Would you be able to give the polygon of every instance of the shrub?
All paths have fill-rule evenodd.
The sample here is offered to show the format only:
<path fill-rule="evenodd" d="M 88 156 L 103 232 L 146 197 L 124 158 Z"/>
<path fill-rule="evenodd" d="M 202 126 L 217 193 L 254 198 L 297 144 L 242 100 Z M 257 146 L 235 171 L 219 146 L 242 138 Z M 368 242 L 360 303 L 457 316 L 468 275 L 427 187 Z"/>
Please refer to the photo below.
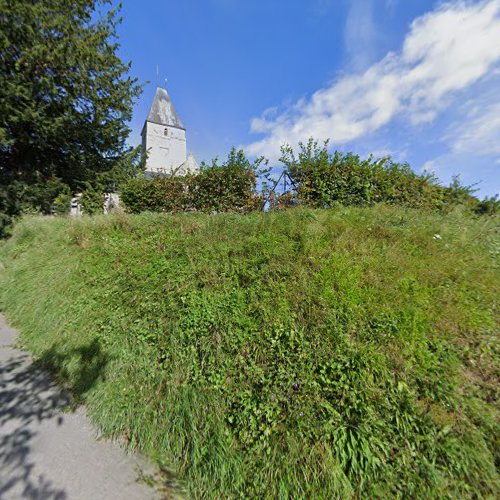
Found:
<path fill-rule="evenodd" d="M 262 200 L 256 193 L 257 175 L 257 170 L 262 160 L 260 159 L 253 163 L 248 160 L 243 151 L 232 148 L 225 163 L 219 164 L 217 159 L 213 160 L 212 165 L 202 164 L 199 174 L 194 177 L 191 186 L 193 205 L 197 210 L 208 212 L 225 212 L 229 211 L 246 212 L 259 208 Z"/>
<path fill-rule="evenodd" d="M 121 200 L 126 207 L 128 212 L 135 213 L 139 213 L 144 211 L 167 212 L 175 212 L 188 210 L 192 207 L 191 197 L 189 191 L 190 175 L 183 177 L 156 177 L 149 179 L 143 176 L 129 180 L 124 186 L 121 193 Z"/>
<path fill-rule="evenodd" d="M 17 181 L 5 184 L 0 181 L 0 238 L 3 238 L 9 235 L 10 231 L 10 226 L 14 218 L 20 215 L 21 211 L 21 199 L 24 188 L 24 184 Z"/>
<path fill-rule="evenodd" d="M 10 224 L 19 216 L 26 214 L 35 214 L 40 213 L 46 215 L 68 211 L 71 197 L 71 191 L 68 185 L 57 178 L 53 177 L 30 184 L 10 178 L 0 178 L 0 238 L 8 236 Z"/>
<path fill-rule="evenodd" d="M 298 205 L 299 203 L 296 197 L 293 192 L 287 190 L 287 192 L 279 194 L 272 192 L 270 192 L 267 198 L 269 210 L 282 210 L 291 208 Z"/>
<path fill-rule="evenodd" d="M 70 192 L 65 192 L 67 193 L 62 193 L 57 196 L 54 201 L 52 205 L 52 209 L 55 214 L 60 215 L 64 215 L 69 213 L 70 209 L 72 196 Z"/>
<path fill-rule="evenodd" d="M 23 212 L 33 213 L 41 213 L 45 215 L 53 214 L 54 208 L 54 203 L 57 198 L 62 197 L 71 197 L 71 191 L 68 185 L 56 178 L 49 178 L 49 179 L 30 185 L 26 185 L 23 192 L 20 197 L 20 201 Z"/>
<path fill-rule="evenodd" d="M 92 187 L 88 187 L 82 194 L 80 201 L 84 214 L 89 215 L 94 215 L 98 214 L 103 213 L 104 209 L 104 204 L 105 198 L 104 193 L 97 189 Z"/>
<path fill-rule="evenodd" d="M 495 197 L 481 202 L 472 195 L 474 189 L 464 185 L 455 177 L 449 186 L 442 186 L 433 174 L 416 174 L 408 164 L 395 162 L 389 157 L 377 159 L 371 156 L 365 160 L 352 153 L 328 152 L 327 141 L 321 146 L 311 138 L 306 144 L 301 143 L 297 157 L 290 146 L 283 146 L 280 160 L 285 166 L 284 177 L 291 182 L 291 189 L 281 193 L 276 190 L 276 181 L 266 174 L 270 171 L 260 167 L 267 164 L 262 157 L 253 162 L 248 160 L 243 151 L 233 148 L 223 163 L 216 159 L 209 165 L 203 162 L 199 172 L 185 176 L 132 177 L 123 187 L 122 200 L 130 213 L 138 213 L 143 211 L 172 212 L 188 211 L 245 213 L 265 207 L 270 210 L 280 210 L 302 205 L 317 208 L 331 208 L 335 206 L 370 206 L 378 203 L 430 210 L 449 211 L 458 206 L 464 207 L 469 213 L 486 214 L 497 214 L 500 203 Z M 256 190 L 259 182 L 261 191 Z"/>
<path fill-rule="evenodd" d="M 498 199 L 498 195 L 494 196 L 488 197 L 478 202 L 474 208 L 474 212 L 479 215 L 489 215 L 491 216 L 500 213 L 500 200 Z"/>
<path fill-rule="evenodd" d="M 121 198 L 130 213 L 138 213 L 144 211 L 167 212 L 174 212 L 194 210 L 206 212 L 247 212 L 258 208 L 262 202 L 262 198 L 256 192 L 257 170 L 262 160 L 252 163 L 247 159 L 242 150 L 237 150 L 233 148 L 229 154 L 227 160 L 219 165 L 217 158 L 209 165 L 203 163 L 198 173 L 184 176 L 156 176 L 150 179 L 143 177 L 131 179 L 122 189 Z"/>
<path fill-rule="evenodd" d="M 414 208 L 441 209 L 466 203 L 474 199 L 471 195 L 471 189 L 461 185 L 456 178 L 450 187 L 440 186 L 434 176 L 430 174 L 420 175 L 414 172 L 407 163 L 396 163 L 389 157 L 376 159 L 371 156 L 363 160 L 358 155 L 336 151 L 332 154 L 328 152 L 326 141 L 323 146 L 319 146 L 317 141 L 310 139 L 307 144 L 300 143 L 300 149 L 297 158 L 291 146 L 283 146 L 280 160 L 286 167 L 289 176 L 295 184 L 298 196 L 302 204 L 318 208 L 327 208 L 337 205 L 346 205 L 367 206 L 383 202 L 390 205 L 398 205 Z"/>

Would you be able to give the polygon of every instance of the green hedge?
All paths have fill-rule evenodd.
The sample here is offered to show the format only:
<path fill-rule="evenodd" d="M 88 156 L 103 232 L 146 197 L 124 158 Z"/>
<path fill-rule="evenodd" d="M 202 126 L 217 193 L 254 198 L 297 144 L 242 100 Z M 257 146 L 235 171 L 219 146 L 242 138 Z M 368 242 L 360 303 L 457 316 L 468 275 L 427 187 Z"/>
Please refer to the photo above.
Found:
<path fill-rule="evenodd" d="M 329 152 L 326 143 L 320 145 L 311 138 L 306 144 L 301 143 L 297 156 L 290 146 L 283 146 L 280 160 L 285 167 L 285 173 L 291 182 L 292 189 L 284 193 L 277 191 L 268 170 L 259 168 L 265 161 L 261 158 L 252 163 L 246 157 L 243 151 L 233 148 L 223 163 L 214 160 L 211 165 L 202 163 L 200 171 L 195 174 L 174 177 L 133 178 L 123 187 L 122 198 L 128 212 L 135 213 L 149 211 L 174 213 L 182 211 L 221 212 L 231 212 L 246 213 L 267 206 L 269 210 L 285 209 L 299 205 L 316 208 L 330 208 L 337 205 L 350 206 L 370 206 L 378 203 L 419 209 L 448 211 L 458 206 L 464 207 L 472 213 L 491 215 L 498 214 L 500 203 L 496 197 L 480 201 L 472 195 L 474 189 L 463 185 L 455 178 L 449 187 L 441 185 L 433 174 L 418 174 L 406 163 L 398 163 L 388 157 L 379 159 L 372 157 L 363 159 L 353 153 Z M 261 193 L 256 189 L 260 179 Z"/>
<path fill-rule="evenodd" d="M 217 159 L 210 165 L 203 163 L 198 173 L 171 177 L 157 176 L 152 178 L 142 177 L 131 179 L 124 187 L 121 194 L 121 198 L 128 212 L 137 213 L 145 211 L 168 212 L 174 212 L 195 210 L 205 212 L 239 212 L 244 213 L 255 209 L 261 206 L 263 200 L 256 191 L 257 171 L 260 164 L 260 159 L 253 163 L 246 158 L 242 150 L 237 150 L 233 148 L 224 163 L 219 164 Z"/>
<path fill-rule="evenodd" d="M 157 177 L 150 179 L 144 177 L 140 177 L 130 180 L 124 187 L 121 194 L 121 199 L 129 213 L 139 213 L 145 211 L 168 212 L 176 212 L 185 210 L 191 207 L 190 194 L 186 191 L 191 180 L 190 176 L 182 177 L 169 178 L 165 177 Z"/>
<path fill-rule="evenodd" d="M 363 160 L 358 155 L 336 151 L 332 154 L 328 152 L 327 143 L 319 147 L 317 140 L 310 139 L 307 144 L 300 143 L 300 148 L 297 157 L 290 146 L 283 146 L 282 151 L 281 162 L 286 166 L 287 172 L 295 186 L 296 203 L 319 208 L 327 208 L 337 205 L 367 206 L 382 202 L 391 205 L 430 209 L 443 209 L 458 205 L 474 206 L 478 200 L 471 195 L 472 190 L 455 180 L 450 187 L 441 186 L 432 174 L 420 175 L 413 171 L 407 163 L 398 163 L 389 158 L 376 159 L 372 157 Z"/>

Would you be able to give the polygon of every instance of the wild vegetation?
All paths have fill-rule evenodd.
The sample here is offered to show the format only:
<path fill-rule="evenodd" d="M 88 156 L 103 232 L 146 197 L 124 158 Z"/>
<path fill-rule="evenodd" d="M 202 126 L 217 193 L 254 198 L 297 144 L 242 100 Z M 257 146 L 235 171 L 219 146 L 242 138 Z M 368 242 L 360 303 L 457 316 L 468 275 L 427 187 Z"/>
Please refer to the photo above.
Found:
<path fill-rule="evenodd" d="M 296 202 L 310 206 L 324 208 L 340 205 L 370 206 L 378 203 L 436 210 L 448 210 L 460 205 L 475 209 L 478 200 L 472 196 L 472 188 L 460 184 L 456 178 L 449 187 L 442 186 L 433 174 L 418 174 L 406 163 L 398 163 L 389 157 L 379 158 L 370 157 L 363 159 L 353 153 L 329 152 L 327 142 L 322 145 L 311 139 L 305 144 L 301 144 L 297 156 L 290 146 L 283 147 L 281 161 L 285 166 L 292 183 L 296 188 Z"/>
<path fill-rule="evenodd" d="M 177 213 L 181 211 L 228 212 L 246 213 L 250 211 L 266 209 L 272 210 L 301 206 L 317 208 L 329 208 L 337 206 L 371 206 L 381 203 L 390 205 L 441 211 L 450 211 L 459 206 L 464 208 L 471 214 L 483 214 L 492 215 L 500 211 L 500 202 L 496 196 L 482 201 L 473 196 L 474 188 L 461 184 L 458 178 L 454 179 L 450 186 L 443 186 L 433 174 L 417 174 L 407 163 L 399 163 L 389 158 L 363 158 L 352 153 L 330 152 L 327 143 L 320 145 L 311 138 L 307 143 L 300 143 L 297 156 L 289 144 L 283 147 L 280 160 L 282 173 L 289 180 L 287 189 L 277 185 L 267 159 L 260 158 L 253 162 L 249 161 L 242 150 L 231 149 L 226 161 L 221 163 L 216 159 L 209 165 L 203 163 L 199 172 L 183 176 L 132 177 L 122 188 L 122 200 L 127 211 L 131 213 L 150 211 Z"/>
<path fill-rule="evenodd" d="M 263 197 L 257 190 L 257 177 L 265 170 L 260 170 L 262 158 L 252 162 L 247 159 L 243 151 L 233 148 L 228 155 L 227 160 L 221 163 L 215 158 L 211 164 L 202 163 L 200 171 L 180 176 L 157 176 L 148 178 L 144 176 L 139 176 L 129 179 L 121 191 L 121 199 L 129 213 L 139 213 L 145 211 L 167 212 L 174 213 L 182 211 L 221 212 L 229 211 L 243 213 L 262 208 Z"/>
<path fill-rule="evenodd" d="M 174 472 L 193 498 L 351 498 L 355 497 L 494 498 L 500 495 L 499 475 L 498 339 L 499 227 L 497 217 L 471 217 L 459 208 L 448 213 L 378 205 L 374 207 L 299 208 L 265 213 L 204 215 L 199 213 L 119 215 L 72 220 L 64 218 L 27 218 L 15 227 L 13 237 L 1 245 L 1 308 L 22 332 L 22 343 L 71 388 L 78 401 L 87 403 L 91 416 L 109 435 L 120 435 Z"/>
<path fill-rule="evenodd" d="M 13 219 L 30 213 L 67 214 L 72 195 L 78 190 L 86 215 L 101 212 L 104 193 L 119 190 L 128 213 L 78 219 L 26 217 L 14 227 L 11 239 L 0 242 L 0 307 L 22 331 L 22 344 L 63 381 L 106 433 L 123 437 L 176 475 L 193 498 L 446 498 L 499 498 L 498 297 L 500 240 L 497 197 L 480 201 L 457 181 L 445 188 L 433 176 L 416 174 L 407 164 L 335 152 L 311 139 L 296 152 L 284 146 L 281 159 L 291 189 L 277 190 L 264 159 L 249 161 L 242 151 L 232 150 L 226 160 L 203 164 L 199 174 L 142 178 L 143 160 L 138 150 L 127 149 L 128 121 L 140 87 L 119 58 L 116 36 L 117 16 L 107 0 L 0 1 L 0 238 L 6 235 Z"/>

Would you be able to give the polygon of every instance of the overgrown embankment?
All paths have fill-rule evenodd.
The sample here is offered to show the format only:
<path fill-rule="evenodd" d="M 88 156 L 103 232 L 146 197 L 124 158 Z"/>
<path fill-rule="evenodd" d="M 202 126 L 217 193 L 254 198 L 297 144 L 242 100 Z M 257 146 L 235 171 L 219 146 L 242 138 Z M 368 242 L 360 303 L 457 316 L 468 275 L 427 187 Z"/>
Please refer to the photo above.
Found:
<path fill-rule="evenodd" d="M 0 247 L 1 308 L 22 331 L 24 345 L 65 380 L 104 431 L 122 436 L 176 472 L 194 497 L 366 498 L 394 496 L 417 497 L 496 497 L 500 492 L 495 462 L 499 464 L 498 343 L 499 224 L 495 218 L 472 219 L 457 213 L 442 215 L 381 206 L 363 209 L 303 210 L 245 215 L 151 214 L 86 218 L 79 220 L 33 218 L 16 225 L 13 237 Z"/>

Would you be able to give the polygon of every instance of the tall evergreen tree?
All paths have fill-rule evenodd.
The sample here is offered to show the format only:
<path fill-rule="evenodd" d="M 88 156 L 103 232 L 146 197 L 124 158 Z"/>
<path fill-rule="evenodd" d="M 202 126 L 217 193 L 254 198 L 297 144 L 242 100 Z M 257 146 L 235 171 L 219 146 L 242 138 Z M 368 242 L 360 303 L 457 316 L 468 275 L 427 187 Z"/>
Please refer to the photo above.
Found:
<path fill-rule="evenodd" d="M 126 148 L 126 141 L 129 131 L 127 123 L 131 116 L 133 101 L 141 91 L 136 79 L 129 77 L 130 63 L 123 63 L 119 56 L 116 27 L 120 19 L 108 0 L 0 0 L 0 183 L 4 188 L 4 201 L 0 200 L 0 210 L 12 210 L 12 200 L 6 201 L 6 192 L 20 192 L 15 186 L 30 185 L 57 178 L 74 190 L 87 183 L 93 183 L 100 173 L 109 171 L 118 164 Z"/>

